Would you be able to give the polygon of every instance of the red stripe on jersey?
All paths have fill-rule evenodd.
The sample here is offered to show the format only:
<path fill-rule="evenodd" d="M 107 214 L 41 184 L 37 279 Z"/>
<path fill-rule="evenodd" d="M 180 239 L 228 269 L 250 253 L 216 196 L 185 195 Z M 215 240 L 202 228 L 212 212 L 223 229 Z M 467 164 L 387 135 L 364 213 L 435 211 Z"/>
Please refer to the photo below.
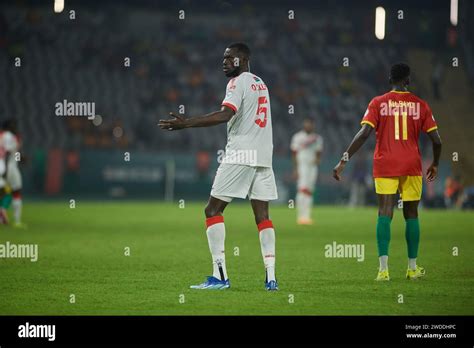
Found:
<path fill-rule="evenodd" d="M 237 111 L 237 107 L 234 105 L 228 102 L 224 102 L 223 101 L 222 106 L 226 106 L 230 108 L 236 113 Z"/>
<path fill-rule="evenodd" d="M 261 222 L 257 225 L 257 227 L 259 231 L 260 232 L 265 229 L 269 228 L 273 228 L 273 225 L 271 220 L 265 220 Z"/>
<path fill-rule="evenodd" d="M 223 223 L 224 221 L 224 217 L 222 216 L 215 216 L 206 219 L 206 224 L 207 228 L 208 228 L 215 224 L 219 223 Z"/>

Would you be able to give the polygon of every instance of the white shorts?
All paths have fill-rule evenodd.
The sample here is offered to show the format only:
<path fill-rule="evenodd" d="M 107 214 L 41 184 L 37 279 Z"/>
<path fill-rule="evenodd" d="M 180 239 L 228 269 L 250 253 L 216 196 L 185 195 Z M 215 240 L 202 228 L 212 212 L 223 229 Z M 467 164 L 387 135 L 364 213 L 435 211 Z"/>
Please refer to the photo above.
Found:
<path fill-rule="evenodd" d="M 211 191 L 211 196 L 226 202 L 231 202 L 233 198 L 240 198 L 244 199 L 248 196 L 252 200 L 270 201 L 278 198 L 274 174 L 272 168 L 264 167 L 254 167 L 234 164 L 222 163 L 217 170 Z"/>
<path fill-rule="evenodd" d="M 315 185 L 317 179 L 318 171 L 318 170 L 317 166 L 313 165 L 300 165 L 298 168 L 298 175 L 297 186 L 298 190 L 306 189 L 313 193 Z"/>
<path fill-rule="evenodd" d="M 9 164 L 6 180 L 12 191 L 16 191 L 21 189 L 22 187 L 22 179 L 20 171 L 17 165 L 15 164 Z"/>

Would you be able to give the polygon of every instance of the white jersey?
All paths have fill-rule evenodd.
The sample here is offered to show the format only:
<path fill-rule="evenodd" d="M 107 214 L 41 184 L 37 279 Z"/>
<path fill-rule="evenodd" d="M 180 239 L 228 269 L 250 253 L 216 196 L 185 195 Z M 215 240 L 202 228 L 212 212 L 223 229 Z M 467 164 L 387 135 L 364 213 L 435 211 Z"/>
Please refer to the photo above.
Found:
<path fill-rule="evenodd" d="M 5 174 L 5 170 L 8 168 L 6 179 L 6 181 L 10 187 L 14 192 L 22 189 L 22 179 L 20 171 L 18 166 L 18 162 L 15 158 L 15 154 L 19 151 L 20 147 L 20 142 L 18 137 L 9 131 L 0 132 L 0 150 L 1 154 L 0 167 L 0 174 L 3 175 Z M 6 158 L 5 157 L 7 152 L 11 153 L 10 154 L 8 162 L 9 163 L 5 163 Z M 0 187 L 3 187 L 5 183 L 4 182 L 3 178 L 1 178 Z"/>
<path fill-rule="evenodd" d="M 322 152 L 323 148 L 323 140 L 321 136 L 315 133 L 309 133 L 309 135 L 306 131 L 302 130 L 295 134 L 292 138 L 291 145 L 291 150 L 296 152 L 297 159 L 298 165 L 315 165 L 316 153 L 318 152 Z"/>
<path fill-rule="evenodd" d="M 244 72 L 229 81 L 226 90 L 226 94 L 222 104 L 234 110 L 235 114 L 227 124 L 227 143 L 225 152 L 225 156 L 222 162 L 227 163 L 245 165 L 255 167 L 271 167 L 273 149 L 272 132 L 271 113 L 269 92 L 263 80 L 257 76 L 248 72 Z"/>
<path fill-rule="evenodd" d="M 17 165 L 17 162 L 14 157 L 16 152 L 19 150 L 19 144 L 18 137 L 11 132 L 9 131 L 5 131 L 0 133 L 0 145 L 2 148 L 2 152 L 5 156 L 6 152 L 10 152 L 10 156 L 8 165 Z"/>

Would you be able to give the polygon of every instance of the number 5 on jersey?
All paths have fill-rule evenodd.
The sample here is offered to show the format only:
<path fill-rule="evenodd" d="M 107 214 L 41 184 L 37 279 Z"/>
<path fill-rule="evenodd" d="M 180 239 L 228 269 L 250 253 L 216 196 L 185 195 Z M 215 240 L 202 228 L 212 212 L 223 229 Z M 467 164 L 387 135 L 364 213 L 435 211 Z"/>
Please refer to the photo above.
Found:
<path fill-rule="evenodd" d="M 258 103 L 257 112 L 256 114 L 257 118 L 255 122 L 260 128 L 264 128 L 266 126 L 267 122 L 267 106 L 266 106 L 268 102 L 266 96 L 262 96 L 258 98 Z M 263 120 L 261 117 L 262 113 L 263 115 Z"/>

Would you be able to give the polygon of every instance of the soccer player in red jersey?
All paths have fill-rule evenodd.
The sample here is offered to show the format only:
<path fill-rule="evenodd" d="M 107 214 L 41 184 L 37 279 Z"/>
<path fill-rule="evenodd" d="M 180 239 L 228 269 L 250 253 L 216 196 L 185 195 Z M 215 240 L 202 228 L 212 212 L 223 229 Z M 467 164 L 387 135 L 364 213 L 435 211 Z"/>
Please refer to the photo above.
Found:
<path fill-rule="evenodd" d="M 432 181 L 437 177 L 439 160 L 441 152 L 441 142 L 436 123 L 431 110 L 426 102 L 408 91 L 407 87 L 410 81 L 410 69 L 408 65 L 401 63 L 392 66 L 390 73 L 390 83 L 393 89 L 385 94 L 372 99 L 361 122 L 362 127 L 356 135 L 339 162 L 333 170 L 334 179 L 339 180 L 347 162 L 364 143 L 375 128 L 376 134 L 376 144 L 373 162 L 373 173 L 379 204 L 376 232 L 380 267 L 376 280 L 389 280 L 388 263 L 388 253 L 390 238 L 390 225 L 393 215 L 394 206 L 397 200 L 396 193 L 400 193 L 403 204 L 403 212 L 406 223 L 405 233 L 408 252 L 408 268 L 406 276 L 409 279 L 417 279 L 425 274 L 424 268 L 416 265 L 420 232 L 418 217 L 418 205 L 421 198 L 422 186 L 422 166 L 418 140 L 421 131 L 426 132 L 432 142 L 433 156 L 433 161 L 426 173 L 428 181 Z"/>

